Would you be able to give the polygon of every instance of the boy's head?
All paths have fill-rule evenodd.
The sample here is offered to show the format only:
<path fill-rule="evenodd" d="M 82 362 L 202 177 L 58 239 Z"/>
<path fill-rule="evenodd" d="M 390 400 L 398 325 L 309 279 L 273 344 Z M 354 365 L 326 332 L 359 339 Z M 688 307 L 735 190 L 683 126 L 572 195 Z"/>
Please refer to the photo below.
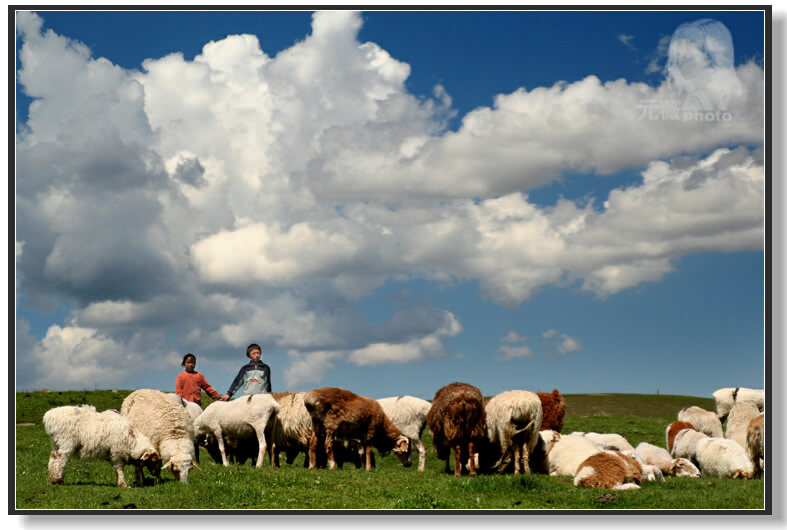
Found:
<path fill-rule="evenodd" d="M 248 345 L 246 352 L 247 358 L 248 356 L 251 360 L 252 358 L 252 353 L 256 351 L 261 357 L 261 347 L 257 344 L 253 344 Z M 259 360 L 259 357 L 257 357 L 257 360 Z"/>

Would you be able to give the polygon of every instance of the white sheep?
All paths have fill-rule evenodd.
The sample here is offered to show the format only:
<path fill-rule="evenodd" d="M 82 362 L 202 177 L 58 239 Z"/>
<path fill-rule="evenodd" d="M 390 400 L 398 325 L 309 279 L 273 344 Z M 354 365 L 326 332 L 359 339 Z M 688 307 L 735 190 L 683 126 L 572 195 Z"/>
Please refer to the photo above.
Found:
<path fill-rule="evenodd" d="M 418 471 L 424 472 L 427 449 L 421 438 L 426 423 L 426 419 L 432 404 L 422 399 L 411 396 L 400 396 L 398 397 L 390 397 L 377 400 L 388 417 L 401 432 L 405 436 L 410 440 L 411 447 L 417 448 L 419 455 Z M 413 455 L 412 451 L 407 459 L 412 463 Z"/>
<path fill-rule="evenodd" d="M 568 435 L 561 435 L 546 456 L 544 460 L 544 469 L 552 476 L 562 475 L 574 476 L 580 464 L 588 458 L 602 451 L 597 444 L 588 438 L 581 435 L 570 434 Z"/>
<path fill-rule="evenodd" d="M 580 432 L 574 432 L 570 435 L 579 435 L 584 436 L 603 448 L 603 449 L 619 451 L 630 456 L 636 454 L 635 448 L 620 434 L 612 433 Z"/>
<path fill-rule="evenodd" d="M 691 423 L 697 430 L 704 433 L 710 437 L 719 438 L 723 437 L 723 432 L 721 423 L 717 416 L 712 412 L 708 411 L 697 406 L 690 406 L 682 409 L 678 414 L 678 421 Z"/>
<path fill-rule="evenodd" d="M 676 434 L 671 452 L 672 458 L 683 458 L 687 459 L 693 463 L 698 465 L 697 456 L 697 443 L 703 439 L 710 438 L 704 433 L 691 429 L 684 429 Z"/>
<path fill-rule="evenodd" d="M 184 407 L 193 421 L 201 414 L 203 410 L 200 405 L 189 401 L 178 395 L 174 393 L 166 393 L 167 398 L 174 403 Z"/>
<path fill-rule="evenodd" d="M 541 400 L 537 394 L 523 390 L 514 390 L 501 393 L 491 398 L 486 404 L 486 433 L 489 444 L 500 452 L 500 458 L 492 467 L 501 473 L 507 468 L 513 457 L 514 469 L 514 474 L 522 473 L 526 474 L 530 473 L 529 456 L 538 442 L 543 415 Z"/>
<path fill-rule="evenodd" d="M 269 450 L 272 465 L 279 467 L 279 455 L 282 450 L 287 453 L 286 461 L 290 465 L 301 451 L 306 454 L 304 466 L 309 466 L 309 446 L 313 433 L 313 429 L 311 417 L 304 403 L 304 392 L 287 392 L 285 393 L 270 393 L 275 398 L 281 408 L 269 424 L 270 442 Z"/>
<path fill-rule="evenodd" d="M 746 438 L 750 421 L 761 412 L 753 402 L 738 402 L 733 405 L 728 415 L 726 423 L 726 431 L 724 437 L 738 442 L 742 447 L 746 448 Z"/>
<path fill-rule="evenodd" d="M 256 467 L 261 467 L 267 446 L 265 436 L 265 431 L 271 418 L 282 408 L 270 394 L 254 394 L 226 402 L 216 401 L 210 404 L 196 420 L 194 426 L 197 437 L 204 435 L 208 435 L 215 438 L 219 448 L 224 466 L 229 466 L 224 443 L 224 436 L 230 436 L 237 439 L 241 439 L 251 436 L 256 436 L 259 447 Z"/>
<path fill-rule="evenodd" d="M 121 414 L 129 420 L 132 425 L 148 436 L 164 462 L 162 469 L 170 468 L 176 479 L 187 484 L 189 471 L 195 463 L 194 429 L 192 420 L 184 407 L 175 404 L 161 391 L 150 389 L 141 389 L 133 392 L 124 400 L 121 409 Z M 156 474 L 157 481 L 161 478 Z"/>
<path fill-rule="evenodd" d="M 722 438 L 704 438 L 697 441 L 696 446 L 696 457 L 703 476 L 730 478 L 753 478 L 755 474 L 754 465 L 743 447 L 735 441 Z"/>
<path fill-rule="evenodd" d="M 193 402 L 187 400 L 175 393 L 166 393 L 166 395 L 172 402 L 185 408 L 192 420 L 192 422 L 201 414 L 203 410 L 201 406 Z M 198 464 L 200 460 L 199 446 L 196 440 L 194 448 L 195 452 L 195 460 Z"/>
<path fill-rule="evenodd" d="M 716 402 L 716 415 L 721 422 L 725 421 L 734 404 L 738 402 L 751 402 L 755 404 L 760 411 L 764 411 L 764 390 L 760 389 L 736 388 L 721 388 L 712 394 Z"/>
<path fill-rule="evenodd" d="M 146 466 L 153 472 L 161 463 L 161 458 L 148 437 L 135 428 L 124 418 L 112 410 L 98 413 L 94 406 L 64 406 L 51 409 L 44 414 L 43 419 L 45 430 L 50 437 L 52 448 L 48 466 L 50 483 L 63 484 L 64 471 L 70 456 L 85 460 L 108 460 L 117 474 L 117 487 L 127 488 L 123 469 L 124 465 L 134 465 L 135 477 L 139 485 L 143 484 L 142 466 Z"/>
<path fill-rule="evenodd" d="M 701 477 L 700 471 L 695 465 L 685 458 L 681 458 L 673 459 L 669 452 L 665 449 L 642 441 L 636 448 L 636 453 L 642 463 L 646 465 L 652 465 L 658 467 L 664 475 L 682 477 Z"/>

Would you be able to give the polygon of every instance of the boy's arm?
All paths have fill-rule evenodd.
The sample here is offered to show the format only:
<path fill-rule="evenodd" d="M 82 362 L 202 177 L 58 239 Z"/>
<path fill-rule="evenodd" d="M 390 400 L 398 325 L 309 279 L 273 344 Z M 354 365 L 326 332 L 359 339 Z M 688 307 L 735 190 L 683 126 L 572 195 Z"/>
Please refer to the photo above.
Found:
<path fill-rule="evenodd" d="M 266 365 L 267 371 L 267 378 L 266 391 L 267 393 L 271 393 L 272 389 L 271 384 L 271 374 L 270 367 Z"/>
<path fill-rule="evenodd" d="M 230 397 L 238 390 L 243 382 L 244 375 L 245 371 L 245 365 L 239 371 L 232 383 L 227 393 Z"/>

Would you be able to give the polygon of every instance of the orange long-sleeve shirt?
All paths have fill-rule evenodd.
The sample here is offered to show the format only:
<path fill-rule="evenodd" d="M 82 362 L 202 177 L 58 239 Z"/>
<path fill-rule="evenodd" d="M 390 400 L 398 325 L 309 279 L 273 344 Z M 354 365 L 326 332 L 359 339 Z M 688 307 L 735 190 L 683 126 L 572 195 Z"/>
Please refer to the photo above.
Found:
<path fill-rule="evenodd" d="M 218 399 L 222 396 L 209 385 L 202 374 L 196 371 L 191 373 L 184 371 L 176 377 L 176 394 L 189 401 L 201 404 L 201 391 L 203 390 L 214 399 Z"/>

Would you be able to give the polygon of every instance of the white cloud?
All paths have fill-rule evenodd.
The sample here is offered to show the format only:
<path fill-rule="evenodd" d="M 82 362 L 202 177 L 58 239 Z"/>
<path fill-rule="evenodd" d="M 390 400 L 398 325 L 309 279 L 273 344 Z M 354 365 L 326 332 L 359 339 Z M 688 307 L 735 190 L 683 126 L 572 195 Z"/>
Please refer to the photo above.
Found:
<path fill-rule="evenodd" d="M 524 344 L 528 341 L 527 337 L 521 336 L 514 331 L 510 331 L 507 336 L 503 337 L 500 341 L 503 344 L 498 348 L 495 360 L 500 361 L 507 361 L 518 358 L 528 358 L 532 356 L 533 352 L 529 347 Z"/>
<path fill-rule="evenodd" d="M 578 340 L 555 329 L 551 329 L 541 335 L 546 339 L 552 339 L 555 343 L 557 354 L 563 356 L 570 354 L 576 353 L 582 350 L 582 345 Z"/>
<path fill-rule="evenodd" d="M 91 54 L 87 46 L 42 29 L 42 18 L 23 12 L 16 18 L 21 46 L 18 82 L 35 101 L 17 142 L 17 242 L 19 292 L 31 306 L 56 297 L 74 304 L 73 319 L 38 342 L 38 352 L 62 351 L 85 362 L 85 378 L 106 369 L 90 357 L 161 346 L 162 329 L 178 335 L 178 348 L 201 344 L 208 352 L 241 347 L 253 341 L 291 352 L 287 380 L 313 382 L 338 362 L 366 365 L 419 361 L 445 355 L 445 340 L 461 333 L 460 316 L 437 308 L 401 311 L 376 325 L 349 309 L 349 302 L 369 295 L 388 280 L 478 281 L 486 295 L 506 307 L 519 305 L 544 285 L 576 285 L 603 297 L 668 274 L 676 257 L 699 252 L 762 250 L 764 229 L 763 111 L 763 71 L 752 62 L 738 67 L 727 80 L 739 83 L 726 100 L 729 121 L 655 120 L 640 117 L 643 105 L 669 104 L 675 96 L 668 82 L 655 87 L 620 80 L 603 83 L 596 77 L 497 95 L 492 106 L 468 112 L 455 132 L 445 127 L 452 114 L 450 87 L 437 86 L 432 99 L 418 98 L 406 90 L 410 67 L 374 43 L 359 43 L 360 14 L 348 12 L 315 13 L 311 35 L 271 58 L 253 35 L 235 35 L 207 44 L 192 61 L 177 53 L 144 61 L 141 71 L 128 71 Z M 559 179 L 566 171 L 602 174 L 645 166 L 640 183 L 611 192 L 604 204 L 563 199 L 548 208 L 533 203 L 526 192 Z M 532 356 L 523 337 L 511 337 L 497 352 L 505 358 Z M 719 79 L 700 67 L 691 70 L 696 87 L 711 94 Z"/>

